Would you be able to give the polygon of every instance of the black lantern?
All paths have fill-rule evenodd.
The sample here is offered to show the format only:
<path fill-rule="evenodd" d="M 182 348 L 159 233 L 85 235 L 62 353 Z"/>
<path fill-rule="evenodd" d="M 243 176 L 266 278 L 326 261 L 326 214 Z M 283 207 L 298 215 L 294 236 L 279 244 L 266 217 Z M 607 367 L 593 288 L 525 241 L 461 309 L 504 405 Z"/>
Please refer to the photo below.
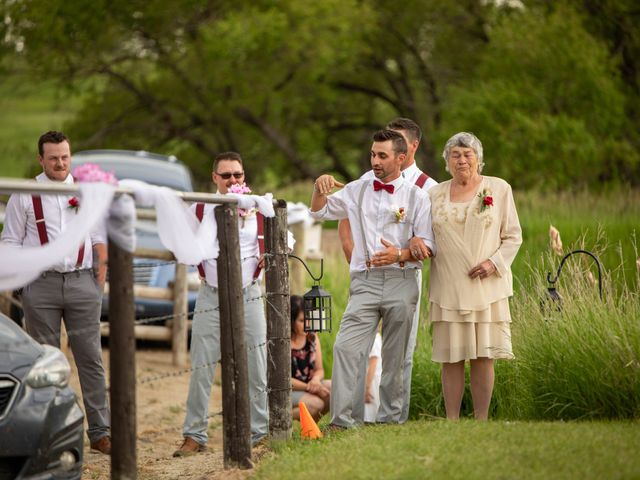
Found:
<path fill-rule="evenodd" d="M 304 294 L 303 298 L 304 316 L 304 328 L 305 332 L 321 332 L 325 331 L 330 332 L 332 319 L 331 310 L 331 298 L 330 294 L 321 288 L 319 282 L 323 276 L 323 261 L 321 258 L 321 269 L 320 276 L 316 278 L 311 272 L 305 262 L 300 258 L 294 255 L 290 254 L 288 256 L 297 259 L 302 263 L 309 274 L 315 282 L 310 291 Z"/>
<path fill-rule="evenodd" d="M 543 309 L 553 306 L 556 310 L 560 310 L 562 305 L 562 297 L 557 290 L 555 286 L 565 262 L 568 258 L 575 254 L 580 253 L 588 255 L 594 259 L 598 268 L 598 282 L 600 299 L 602 300 L 601 266 L 598 258 L 591 252 L 584 250 L 575 250 L 565 255 L 562 259 L 555 277 L 552 281 L 551 276 L 551 272 L 548 272 L 547 276 L 547 280 L 549 284 L 547 288 L 547 301 L 543 301 L 541 302 Z"/>
<path fill-rule="evenodd" d="M 325 290 L 321 289 L 319 285 L 313 285 L 310 291 L 304 294 L 304 330 L 307 332 L 316 332 L 331 331 L 331 296 Z"/>

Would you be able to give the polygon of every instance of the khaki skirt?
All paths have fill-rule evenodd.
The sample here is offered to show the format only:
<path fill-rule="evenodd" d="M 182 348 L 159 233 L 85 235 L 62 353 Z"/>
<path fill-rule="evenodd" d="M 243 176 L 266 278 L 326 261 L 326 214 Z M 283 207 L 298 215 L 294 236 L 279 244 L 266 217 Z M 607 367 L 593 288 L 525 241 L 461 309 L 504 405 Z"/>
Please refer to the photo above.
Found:
<path fill-rule="evenodd" d="M 511 320 L 508 299 L 506 298 L 489 305 L 486 309 L 477 311 L 464 311 L 443 309 L 437 303 L 431 302 L 430 307 L 429 319 L 433 326 L 432 333 L 432 360 L 441 363 L 452 363 L 484 357 L 495 359 L 501 358 L 508 359 L 514 358 L 512 351 L 510 326 Z"/>

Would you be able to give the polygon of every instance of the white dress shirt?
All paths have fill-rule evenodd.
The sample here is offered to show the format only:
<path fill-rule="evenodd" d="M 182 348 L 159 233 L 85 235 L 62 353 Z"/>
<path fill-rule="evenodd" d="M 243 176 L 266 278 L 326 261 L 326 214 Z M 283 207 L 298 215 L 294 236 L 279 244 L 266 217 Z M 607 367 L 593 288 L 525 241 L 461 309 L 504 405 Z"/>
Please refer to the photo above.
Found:
<path fill-rule="evenodd" d="M 342 189 L 327 197 L 327 203 L 324 208 L 316 212 L 310 211 L 312 218 L 327 220 L 349 218 L 354 244 L 350 265 L 350 272 L 363 271 L 367 269 L 360 223 L 361 210 L 358 205 L 360 193 L 363 183 L 367 184 L 362 203 L 363 222 L 369 257 L 372 258 L 374 253 L 386 248 L 381 242 L 382 238 L 399 248 L 407 248 L 410 239 L 413 235 L 420 237 L 435 254 L 435 245 L 431 223 L 431 212 L 429 195 L 423 190 L 415 188 L 414 205 L 408 205 L 413 185 L 401 176 L 389 184 L 394 186 L 394 193 L 390 194 L 384 190 L 374 191 L 373 180 L 361 179 L 349 183 Z M 405 219 L 398 222 L 395 213 L 401 206 L 408 213 Z M 421 268 L 421 262 L 410 261 L 405 263 L 406 268 Z M 384 268 L 400 268 L 400 264 L 396 263 Z M 409 228 L 405 227 L 405 222 L 409 222 Z"/>
<path fill-rule="evenodd" d="M 242 273 L 242 284 L 243 288 L 249 286 L 253 281 L 253 277 L 258 264 L 260 255 L 257 234 L 257 215 L 254 213 L 245 217 L 239 217 L 238 223 L 239 231 L 240 254 Z M 205 273 L 205 279 L 207 283 L 214 288 L 218 288 L 217 265 L 217 259 L 208 259 L 202 262 Z M 214 208 L 218 205 L 206 203 L 204 206 L 203 218 L 208 215 L 213 215 L 215 220 Z M 194 204 L 189 208 L 195 212 L 196 204 Z"/>
<path fill-rule="evenodd" d="M 17 246 L 40 246 L 41 244 L 37 228 L 34 209 L 31 194 L 12 194 L 7 204 L 4 227 L 1 238 L 6 244 Z M 69 201 L 74 195 L 46 194 L 41 194 L 43 213 L 49 242 L 51 242 L 63 232 L 76 213 L 75 209 L 69 207 Z M 105 239 L 97 232 L 93 232 L 85 241 L 83 262 L 79 269 L 91 269 L 93 265 L 92 244 L 105 243 Z M 77 255 L 80 245 L 76 251 L 49 269 L 60 272 L 67 272 L 76 270 Z M 54 182 L 42 173 L 36 177 L 36 181 L 44 183 Z M 69 174 L 63 183 L 70 184 L 74 183 L 73 177 Z"/>
<path fill-rule="evenodd" d="M 402 171 L 402 175 L 406 180 L 412 184 L 414 184 L 423 172 L 417 165 L 415 162 Z M 432 187 L 438 184 L 433 178 L 429 177 L 424 184 L 422 188 L 423 190 L 428 191 Z M 372 169 L 363 174 L 360 178 L 369 180 L 376 179 Z"/>

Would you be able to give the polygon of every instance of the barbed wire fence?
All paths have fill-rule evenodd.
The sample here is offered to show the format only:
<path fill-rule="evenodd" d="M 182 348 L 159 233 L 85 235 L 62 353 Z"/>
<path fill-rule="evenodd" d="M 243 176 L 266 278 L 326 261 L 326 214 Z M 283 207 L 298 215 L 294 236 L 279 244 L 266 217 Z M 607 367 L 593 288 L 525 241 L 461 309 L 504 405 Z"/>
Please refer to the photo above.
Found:
<path fill-rule="evenodd" d="M 202 369 L 210 368 L 217 364 L 233 366 L 233 369 L 222 368 L 223 409 L 209 413 L 204 421 L 222 415 L 224 428 L 224 468 L 232 467 L 251 468 L 251 438 L 249 428 L 248 404 L 267 394 L 272 407 L 272 395 L 284 393 L 288 402 L 280 408 L 286 409 L 290 432 L 290 325 L 288 307 L 288 278 L 286 268 L 275 275 L 280 278 L 276 290 L 282 292 L 286 285 L 287 308 L 280 308 L 268 299 L 274 286 L 267 271 L 267 295 L 248 300 L 264 300 L 267 305 L 267 341 L 244 348 L 244 341 L 234 341 L 232 337 L 244 335 L 244 319 L 238 314 L 243 311 L 241 283 L 242 273 L 237 224 L 236 200 L 219 202 L 218 195 L 194 194 L 194 200 L 182 193 L 183 200 L 222 203 L 215 210 L 220 246 L 218 269 L 220 306 L 212 309 L 135 319 L 133 308 L 133 272 L 135 268 L 148 268 L 152 266 L 175 264 L 175 260 L 134 263 L 132 253 L 124 251 L 113 242 L 109 242 L 109 273 L 117 287 L 109 291 L 110 335 L 110 347 L 119 354 L 110 356 L 110 375 L 109 390 L 111 398 L 113 447 L 111 459 L 111 478 L 136 478 L 136 423 L 135 392 L 138 387 L 193 373 Z M 137 378 L 135 371 L 135 337 L 132 332 L 135 326 L 175 320 L 193 315 L 204 315 L 217 311 L 221 318 L 221 358 L 209 363 Z M 248 353 L 259 348 L 266 348 L 269 368 L 267 388 L 248 396 L 246 357 Z M 32 193 L 67 194 L 77 193 L 77 186 L 48 185 L 46 190 L 32 182 L 16 189 L 14 181 L 8 186 L 0 180 L 0 191 L 7 193 L 27 192 Z M 284 242 L 278 248 L 286 248 L 286 203 L 279 201 L 276 209 L 278 218 L 269 224 Z M 286 345 L 288 361 L 284 364 L 275 364 L 271 349 L 282 349 Z M 95 331 L 98 325 L 94 324 L 66 332 L 69 337 L 80 336 Z M 286 383 L 271 383 L 273 368 L 280 370 L 281 378 L 286 377 Z M 285 335 L 271 335 L 274 323 L 283 323 Z M 57 334 L 41 337 L 40 342 L 53 343 L 59 341 Z M 22 341 L 0 344 L 3 349 L 20 348 Z M 117 193 L 132 195 L 131 191 L 120 189 Z M 246 402 L 236 402 L 236 398 L 246 398 Z M 274 248 L 267 239 L 267 250 Z M 243 350 L 239 351 L 237 345 L 243 345 Z"/>

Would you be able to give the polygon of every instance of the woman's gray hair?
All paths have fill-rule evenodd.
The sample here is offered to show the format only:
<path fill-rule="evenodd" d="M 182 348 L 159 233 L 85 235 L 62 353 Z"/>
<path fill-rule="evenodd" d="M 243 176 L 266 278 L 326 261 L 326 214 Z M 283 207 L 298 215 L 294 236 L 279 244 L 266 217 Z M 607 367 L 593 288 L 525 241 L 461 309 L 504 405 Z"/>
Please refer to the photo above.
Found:
<path fill-rule="evenodd" d="M 483 161 L 483 147 L 481 142 L 473 133 L 465 132 L 459 132 L 452 136 L 446 143 L 443 152 L 443 157 L 445 161 L 445 170 L 449 173 L 448 159 L 451 149 L 457 147 L 472 148 L 474 151 L 478 159 L 478 173 L 480 173 L 485 165 Z"/>

